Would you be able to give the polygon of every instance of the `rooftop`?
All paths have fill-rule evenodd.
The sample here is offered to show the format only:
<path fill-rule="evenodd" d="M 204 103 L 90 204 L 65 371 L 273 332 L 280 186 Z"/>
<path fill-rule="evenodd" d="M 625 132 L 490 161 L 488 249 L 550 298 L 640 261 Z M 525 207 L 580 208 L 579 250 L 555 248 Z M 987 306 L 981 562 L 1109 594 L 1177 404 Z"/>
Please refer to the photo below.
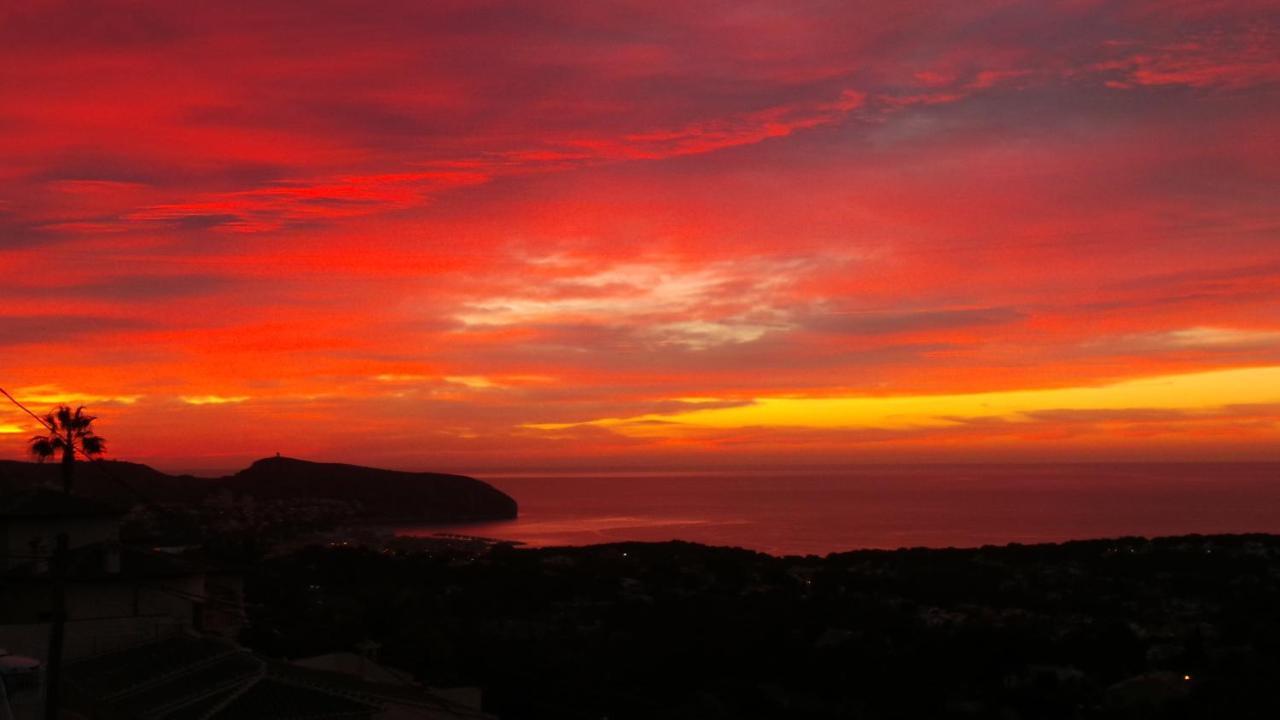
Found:
<path fill-rule="evenodd" d="M 94 716 L 166 720 L 315 720 L 339 718 L 373 718 L 390 704 L 413 709 L 397 717 L 418 717 L 440 720 L 484 720 L 492 717 L 455 704 L 423 688 L 364 682 L 356 678 L 268 661 L 228 641 L 185 636 L 70 663 L 65 672 L 68 707 Z"/>

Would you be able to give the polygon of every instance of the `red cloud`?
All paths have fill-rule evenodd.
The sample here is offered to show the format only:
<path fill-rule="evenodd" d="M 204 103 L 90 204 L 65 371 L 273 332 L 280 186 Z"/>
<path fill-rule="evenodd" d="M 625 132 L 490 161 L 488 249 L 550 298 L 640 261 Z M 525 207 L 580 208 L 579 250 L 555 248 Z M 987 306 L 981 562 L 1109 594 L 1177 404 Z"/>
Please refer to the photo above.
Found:
<path fill-rule="evenodd" d="M 646 441 L 591 429 L 556 441 L 523 425 L 642 415 L 694 397 L 728 404 L 765 396 L 904 395 L 1090 385 L 1146 375 L 1277 364 L 1280 158 L 1277 41 L 1270 2 L 786 3 L 766 7 L 725 1 L 653 12 L 648 3 L 315 3 L 279 0 L 236 7 L 152 2 L 12 3 L 0 11 L 0 271 L 0 384 L 135 401 L 103 412 L 119 451 L 173 462 L 198 450 L 191 429 L 212 433 L 220 452 L 244 459 L 274 449 L 283 438 L 248 436 L 237 428 L 305 422 L 312 451 L 339 454 L 354 434 L 388 439 L 369 460 L 421 466 L 429 455 L 403 455 L 403 418 L 412 415 L 459 469 L 499 452 L 540 460 L 564 455 L 704 458 L 768 440 L 749 427 L 720 436 Z M 776 436 L 769 451 L 848 457 L 850 447 L 1011 457 L 1030 447 L 1140 454 L 1186 444 L 1188 454 L 1230 456 L 1244 443 L 1275 446 L 1274 426 L 1260 413 L 1164 418 L 1045 415 L 1030 427 L 976 426 L 883 437 L 798 432 Z M 180 398 L 245 398 L 196 406 Z M 21 452 L 10 432 L 0 448 Z"/>

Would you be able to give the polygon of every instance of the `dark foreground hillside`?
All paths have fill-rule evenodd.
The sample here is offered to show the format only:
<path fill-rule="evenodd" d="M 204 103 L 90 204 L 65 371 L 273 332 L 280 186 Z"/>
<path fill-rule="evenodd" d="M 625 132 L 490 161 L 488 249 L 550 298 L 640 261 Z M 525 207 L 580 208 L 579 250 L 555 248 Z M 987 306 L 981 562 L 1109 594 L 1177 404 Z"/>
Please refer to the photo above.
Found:
<path fill-rule="evenodd" d="M 862 551 L 817 558 L 779 558 L 738 550 L 678 543 L 626 544 L 567 549 L 394 551 L 388 548 L 312 549 L 269 561 L 247 580 L 251 625 L 244 640 L 264 653 L 289 656 L 355 648 L 367 639 L 380 643 L 382 661 L 408 669 L 432 685 L 475 684 L 484 687 L 489 708 L 505 718 L 1280 718 L 1280 538 L 1271 536 L 1192 536 L 956 550 Z"/>
<path fill-rule="evenodd" d="M 142 464 L 114 461 L 77 464 L 74 485 L 76 494 L 101 499 L 127 508 L 140 504 L 175 505 L 196 514 L 208 508 L 198 507 L 212 498 L 224 506 L 229 498 L 246 497 L 275 504 L 284 516 L 295 513 L 300 502 L 326 501 L 335 509 L 332 514 L 347 522 L 407 521 L 412 522 L 492 520 L 516 518 L 517 501 L 486 483 L 466 476 L 439 473 L 405 472 L 343 464 L 319 463 L 283 457 L 262 458 L 234 475 L 218 478 L 167 475 Z M 42 485 L 61 486 L 58 462 L 41 464 L 0 460 L 0 495 Z M 162 538 L 147 538 L 159 543 Z"/>

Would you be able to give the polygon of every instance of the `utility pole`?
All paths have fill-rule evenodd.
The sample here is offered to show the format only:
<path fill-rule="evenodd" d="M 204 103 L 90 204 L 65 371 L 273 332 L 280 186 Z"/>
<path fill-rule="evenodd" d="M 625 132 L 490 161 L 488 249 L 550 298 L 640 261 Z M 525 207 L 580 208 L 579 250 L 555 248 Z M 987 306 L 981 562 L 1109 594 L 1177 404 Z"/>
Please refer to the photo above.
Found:
<path fill-rule="evenodd" d="M 58 720 L 60 716 L 60 692 L 63 648 L 67 613 L 65 579 L 67 568 L 69 539 L 67 532 L 61 532 L 57 535 L 56 543 L 50 566 L 52 585 L 51 619 L 47 657 L 45 705 L 45 720 Z"/>

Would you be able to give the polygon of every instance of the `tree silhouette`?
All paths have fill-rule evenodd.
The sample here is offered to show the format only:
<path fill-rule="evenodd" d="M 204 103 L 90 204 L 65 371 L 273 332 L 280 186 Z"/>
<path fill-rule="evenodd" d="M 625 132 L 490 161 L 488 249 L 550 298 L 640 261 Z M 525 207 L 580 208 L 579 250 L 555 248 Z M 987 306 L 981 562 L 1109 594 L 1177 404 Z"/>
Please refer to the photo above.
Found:
<path fill-rule="evenodd" d="M 41 463 L 61 452 L 63 491 L 70 494 L 76 451 L 91 457 L 101 454 L 105 449 L 105 440 L 95 434 L 91 424 L 98 418 L 84 413 L 84 406 L 79 407 L 73 411 L 70 407 L 62 405 L 47 414 L 43 421 L 50 431 L 50 435 L 34 436 L 29 442 L 30 453 Z"/>

